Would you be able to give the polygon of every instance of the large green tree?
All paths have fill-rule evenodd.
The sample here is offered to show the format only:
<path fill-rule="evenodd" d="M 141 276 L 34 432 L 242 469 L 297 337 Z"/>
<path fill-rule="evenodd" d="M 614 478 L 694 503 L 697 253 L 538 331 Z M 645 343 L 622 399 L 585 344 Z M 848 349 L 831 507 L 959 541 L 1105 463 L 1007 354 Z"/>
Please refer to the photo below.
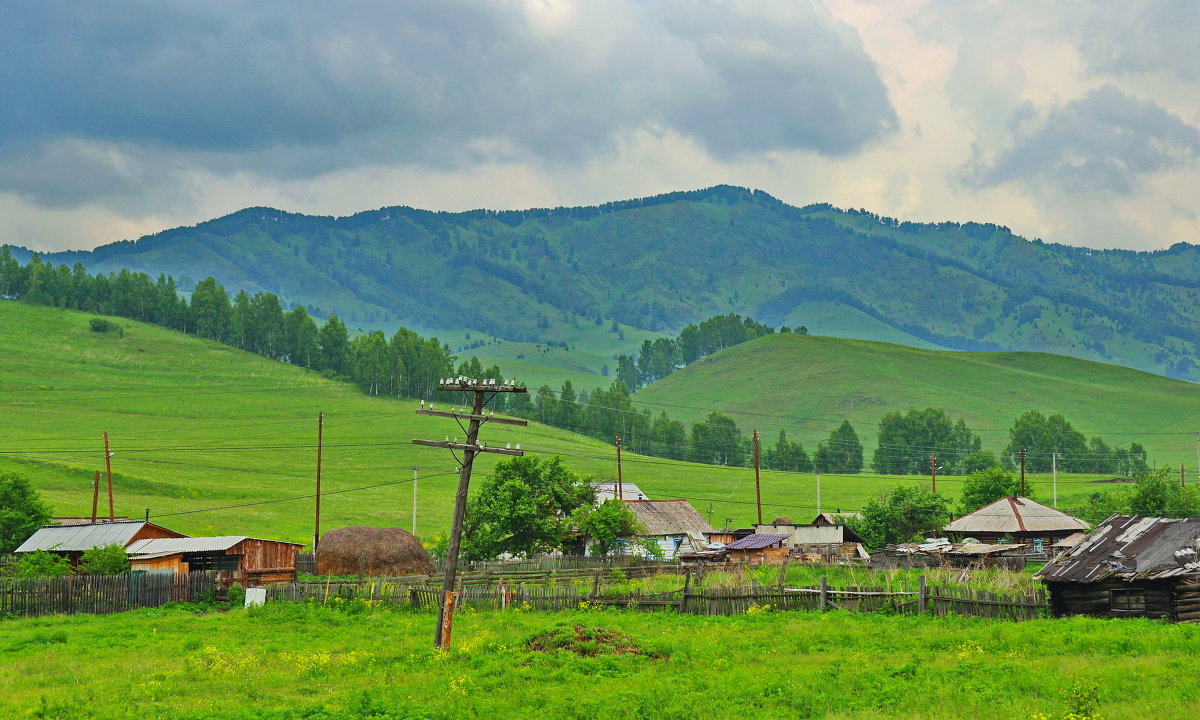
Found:
<path fill-rule="evenodd" d="M 813 457 L 813 469 L 818 472 L 839 473 L 859 473 L 863 467 L 863 448 L 857 434 L 848 420 L 843 420 L 842 424 L 832 432 L 827 440 L 818 444 Z"/>
<path fill-rule="evenodd" d="M 628 543 L 632 538 L 645 530 L 625 502 L 613 498 L 596 507 L 584 506 L 576 513 L 576 519 L 580 533 L 589 537 L 594 541 L 590 552 L 595 555 L 608 555 L 617 551 L 623 543 Z"/>
<path fill-rule="evenodd" d="M 25 478 L 14 474 L 0 474 L 0 554 L 12 552 L 41 527 L 49 523 L 51 518 L 51 508 L 42 501 L 38 493 Z"/>
<path fill-rule="evenodd" d="M 917 541 L 928 535 L 940 534 L 949 519 L 949 508 L 946 497 L 917 486 L 898 485 L 891 490 L 869 501 L 863 509 L 860 518 L 851 518 L 848 523 L 870 548 L 879 548 L 889 544 Z"/>
<path fill-rule="evenodd" d="M 1002 467 L 997 466 L 976 472 L 964 480 L 959 506 L 960 511 L 965 515 L 1004 497 L 1016 495 L 1021 492 L 1021 481 L 1011 472 Z M 1027 483 L 1024 495 L 1029 498 L 1032 494 Z"/>
<path fill-rule="evenodd" d="M 876 472 L 890 474 L 927 474 L 930 470 L 932 455 L 936 453 L 938 463 L 946 474 L 961 474 L 970 455 L 981 448 L 981 439 L 970 431 L 961 417 L 955 424 L 940 407 L 921 410 L 910 408 L 904 415 L 895 410 L 883 416 L 879 426 L 878 444 L 873 457 L 873 466 Z"/>
<path fill-rule="evenodd" d="M 553 456 L 546 460 L 530 455 L 499 461 L 490 475 L 484 478 L 468 501 L 463 552 L 468 559 L 490 559 L 505 553 L 517 556 L 528 556 L 561 549 L 565 534 L 571 529 L 571 517 L 578 509 L 594 500 L 594 492 L 585 479 L 565 466 L 559 456 Z"/>

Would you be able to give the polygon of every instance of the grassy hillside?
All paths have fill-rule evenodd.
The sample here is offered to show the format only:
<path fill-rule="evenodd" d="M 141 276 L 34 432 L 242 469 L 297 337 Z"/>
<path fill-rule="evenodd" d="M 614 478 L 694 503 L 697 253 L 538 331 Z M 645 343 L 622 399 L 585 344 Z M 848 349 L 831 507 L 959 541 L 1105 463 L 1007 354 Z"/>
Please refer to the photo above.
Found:
<path fill-rule="evenodd" d="M 590 207 L 498 212 L 437 213 L 394 206 L 341 218 L 307 216 L 256 207 L 191 227 L 173 229 L 136 241 L 47 257 L 54 262 L 83 262 L 91 271 L 137 270 L 199 279 L 212 274 L 231 289 L 268 290 L 323 317 L 335 311 L 352 327 L 389 329 L 401 324 L 442 338 L 458 333 L 542 344 L 599 342 L 616 354 L 636 345 L 612 341 L 607 332 L 612 320 L 649 332 L 670 332 L 713 315 L 734 312 L 776 325 L 800 325 L 853 337 L 951 348 L 1042 351 L 1111 362 L 1193 380 L 1200 339 L 1200 249 L 1184 244 L 1153 253 L 1089 250 L 1026 240 L 999 226 L 970 223 L 915 224 L 822 205 L 794 208 L 762 192 L 722 186 Z M 580 356 L 575 360 L 589 372 L 600 372 L 601 358 Z"/>
<path fill-rule="evenodd" d="M 89 515 L 93 472 L 103 469 L 102 433 L 110 433 L 117 514 L 141 517 L 148 507 L 154 520 L 192 534 L 250 534 L 308 542 L 312 531 L 312 498 L 288 499 L 313 493 L 317 412 L 325 412 L 323 529 L 355 524 L 410 526 L 412 466 L 420 466 L 418 534 L 429 538 L 447 531 L 457 467 L 447 452 L 410 445 L 411 438 L 437 438 L 460 433 L 453 422 L 415 415 L 416 401 L 365 396 L 355 387 L 215 343 L 123 319 L 113 319 L 125 328 L 122 336 L 91 332 L 88 314 L 0 300 L 0 350 L 5 370 L 0 379 L 5 431 L 0 438 L 0 472 L 17 472 L 29 478 L 60 515 Z M 755 520 L 753 471 L 745 469 L 694 465 L 624 454 L 624 476 L 655 498 L 687 497 L 716 524 L 744 525 Z M 616 468 L 612 446 L 533 423 L 527 428 L 491 427 L 484 432 L 488 442 L 520 442 L 533 453 L 561 453 L 572 467 L 601 479 L 613 478 Z M 816 513 L 813 476 L 764 472 L 762 483 L 766 519 L 781 513 L 803 517 Z M 823 509 L 853 509 L 894 480 L 868 477 L 826 477 L 822 489 Z M 497 458 L 482 456 L 476 469 L 486 473 Z M 953 495 L 954 480 L 938 485 Z"/>
<path fill-rule="evenodd" d="M 1002 451 L 1014 418 L 1029 409 L 1062 414 L 1088 437 L 1099 435 L 1111 444 L 1142 443 L 1159 464 L 1186 464 L 1195 478 L 1196 446 L 1193 433 L 1200 428 L 1200 386 L 1122 367 L 1039 353 L 992 353 L 937 351 L 874 342 L 788 334 L 767 336 L 714 354 L 638 392 L 633 400 L 657 413 L 660 407 L 676 418 L 694 422 L 715 408 L 732 414 L 743 429 L 758 428 L 768 443 L 784 428 L 790 440 L 801 440 L 809 451 L 845 418 L 851 420 L 864 443 L 869 461 L 880 417 L 895 409 L 942 407 L 953 418 L 962 417 L 983 440 L 985 450 Z"/>

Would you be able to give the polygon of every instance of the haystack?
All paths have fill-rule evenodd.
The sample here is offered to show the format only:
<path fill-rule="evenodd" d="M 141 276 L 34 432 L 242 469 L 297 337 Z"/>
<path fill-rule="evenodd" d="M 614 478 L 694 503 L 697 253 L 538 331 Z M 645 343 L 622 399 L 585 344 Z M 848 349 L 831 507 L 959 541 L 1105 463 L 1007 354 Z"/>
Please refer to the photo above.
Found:
<path fill-rule="evenodd" d="M 361 571 L 370 576 L 425 575 L 435 573 L 435 567 L 429 555 L 415 536 L 400 527 L 380 528 L 361 526 L 352 526 L 327 532 L 322 536 L 317 555 L 317 573 L 324 575 L 357 575 Z"/>

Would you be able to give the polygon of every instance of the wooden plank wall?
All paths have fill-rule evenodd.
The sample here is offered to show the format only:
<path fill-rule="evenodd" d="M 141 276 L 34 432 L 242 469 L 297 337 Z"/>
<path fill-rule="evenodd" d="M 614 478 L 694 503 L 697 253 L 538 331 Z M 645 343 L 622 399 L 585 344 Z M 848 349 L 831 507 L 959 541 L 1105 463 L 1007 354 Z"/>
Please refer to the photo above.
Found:
<path fill-rule="evenodd" d="M 167 602 L 175 601 L 186 602 L 199 597 L 202 592 L 214 586 L 214 572 L 198 572 L 185 575 L 170 573 L 141 573 L 111 576 L 70 576 L 58 578 L 13 578 L 0 580 L 0 615 L 23 616 L 87 613 L 103 614 L 147 607 L 157 607 Z"/>

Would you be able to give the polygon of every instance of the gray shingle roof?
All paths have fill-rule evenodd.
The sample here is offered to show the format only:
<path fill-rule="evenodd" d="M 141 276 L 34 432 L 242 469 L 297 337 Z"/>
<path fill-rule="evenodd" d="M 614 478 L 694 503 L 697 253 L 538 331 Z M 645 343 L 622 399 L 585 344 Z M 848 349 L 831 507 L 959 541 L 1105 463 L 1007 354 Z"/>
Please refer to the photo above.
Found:
<path fill-rule="evenodd" d="M 710 534 L 715 531 L 708 522 L 685 500 L 626 500 L 627 507 L 631 510 L 640 523 L 646 527 L 645 535 L 651 536 L 674 535 L 682 535 L 691 532 Z"/>

